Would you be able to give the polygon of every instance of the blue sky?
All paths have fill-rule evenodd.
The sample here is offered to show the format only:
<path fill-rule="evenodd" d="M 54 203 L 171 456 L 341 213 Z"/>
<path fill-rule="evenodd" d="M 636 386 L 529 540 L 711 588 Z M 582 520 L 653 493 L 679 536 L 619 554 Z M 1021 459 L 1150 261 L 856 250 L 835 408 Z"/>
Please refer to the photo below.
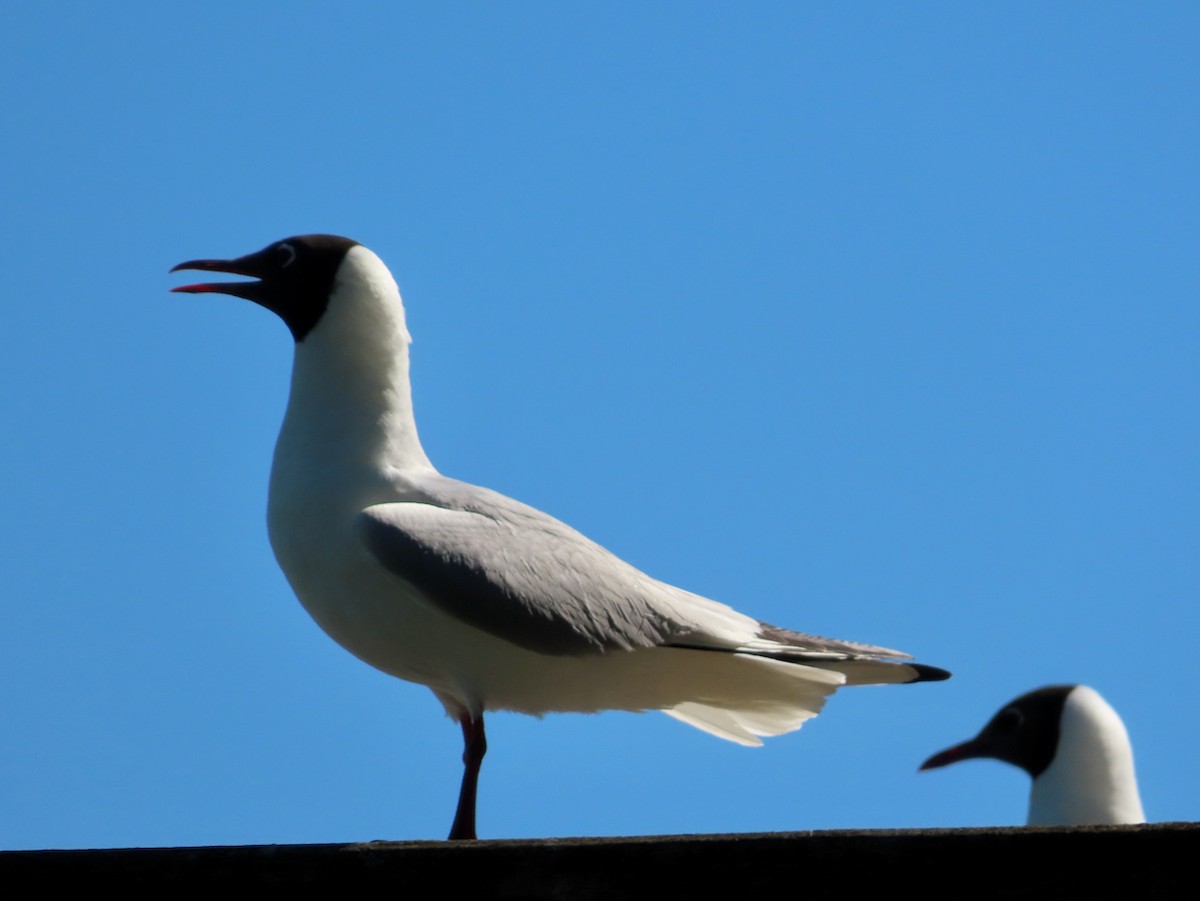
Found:
<path fill-rule="evenodd" d="M 1196 820 L 1197 681 L 1198 413 L 1199 10 L 1191 3 L 507 4 L 103 4 L 49 2 L 0 6 L 0 196 L 5 322 L 0 368 L 4 628 L 0 633 L 0 848 L 60 848 L 441 838 L 448 829 L 459 778 L 460 735 L 428 691 L 373 672 L 322 635 L 290 594 L 265 538 L 266 477 L 287 390 L 292 341 L 270 313 L 232 297 L 170 295 L 169 266 L 195 257 L 239 255 L 291 234 L 333 231 L 367 243 L 393 268 L 410 313 L 416 410 L 426 451 L 443 472 L 501 490 L 558 516 L 650 573 L 783 626 L 901 648 L 956 673 L 947 684 L 845 690 L 805 729 L 752 750 L 719 741 L 658 714 L 490 718 L 479 829 L 490 838 L 1014 824 L 1024 821 L 1026 778 L 991 761 L 917 775 L 926 755 L 974 732 L 1003 701 L 1047 682 L 1088 682 L 1123 714 L 1133 738 L 1149 818 Z"/>

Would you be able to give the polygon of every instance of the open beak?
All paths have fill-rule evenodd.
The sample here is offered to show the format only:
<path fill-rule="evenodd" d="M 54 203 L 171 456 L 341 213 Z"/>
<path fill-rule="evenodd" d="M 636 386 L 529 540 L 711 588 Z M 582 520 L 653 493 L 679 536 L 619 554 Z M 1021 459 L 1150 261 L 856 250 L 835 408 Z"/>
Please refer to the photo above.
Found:
<path fill-rule="evenodd" d="M 262 252 L 259 252 L 231 260 L 216 260 L 208 259 L 188 261 L 175 266 L 169 271 L 196 270 L 249 276 L 261 279 L 266 273 Z M 260 302 L 264 294 L 262 281 L 236 282 L 202 283 L 179 286 L 170 289 L 174 293 L 222 293 Z"/>

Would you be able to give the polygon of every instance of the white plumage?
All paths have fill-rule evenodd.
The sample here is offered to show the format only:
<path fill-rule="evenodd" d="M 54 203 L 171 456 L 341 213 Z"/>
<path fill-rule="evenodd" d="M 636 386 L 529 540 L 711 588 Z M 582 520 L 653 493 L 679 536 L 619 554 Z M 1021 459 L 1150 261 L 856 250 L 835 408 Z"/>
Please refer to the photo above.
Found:
<path fill-rule="evenodd" d="M 1070 692 L 1063 706 L 1057 751 L 1049 767 L 1032 781 L 1027 821 L 1029 825 L 1087 824 L 1130 824 L 1146 822 L 1136 780 L 1132 748 L 1125 725 L 1114 709 L 1094 689 L 1080 684 Z"/>
<path fill-rule="evenodd" d="M 502 495 L 440 475 L 425 455 L 417 436 L 409 384 L 409 337 L 398 289 L 384 264 L 367 248 L 336 236 L 300 236 L 234 260 L 196 260 L 176 267 L 252 275 L 260 281 L 184 286 L 175 291 L 228 293 L 254 300 L 281 315 L 297 340 L 290 395 L 271 470 L 268 526 L 275 555 L 302 604 L 326 632 L 351 653 L 387 673 L 430 687 L 465 731 L 467 770 L 452 837 L 474 837 L 474 781 L 482 755 L 484 711 L 511 710 L 537 715 L 551 711 L 658 710 L 717 736 L 748 745 L 799 728 L 843 684 L 907 682 L 946 677 L 943 671 L 897 660 L 908 656 L 883 648 L 818 638 L 768 626 L 725 605 L 653 579 L 552 517 Z"/>
<path fill-rule="evenodd" d="M 1134 768 L 1132 749 L 1125 726 L 1115 711 L 1096 691 L 1085 685 L 1056 685 L 1032 691 L 1006 704 L 975 738 L 932 755 L 920 769 L 929 769 L 976 757 L 994 757 L 1022 768 L 1032 776 L 1027 825 L 1092 825 L 1145 823 Z"/>

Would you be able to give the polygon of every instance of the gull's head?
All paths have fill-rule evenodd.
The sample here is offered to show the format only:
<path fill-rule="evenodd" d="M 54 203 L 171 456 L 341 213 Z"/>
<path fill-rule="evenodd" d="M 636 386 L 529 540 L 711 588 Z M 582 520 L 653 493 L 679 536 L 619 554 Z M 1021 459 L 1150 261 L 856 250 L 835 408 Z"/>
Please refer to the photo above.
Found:
<path fill-rule="evenodd" d="M 321 318 L 329 302 L 338 272 L 350 251 L 359 246 L 357 242 L 344 237 L 318 234 L 292 237 L 278 241 L 257 252 L 233 259 L 204 259 L 188 261 L 174 266 L 170 271 L 195 270 L 252 277 L 255 281 L 203 283 L 175 287 L 171 291 L 185 293 L 223 293 L 250 300 L 274 312 L 284 320 L 296 341 L 301 342 Z"/>
<path fill-rule="evenodd" d="M 1058 747 L 1063 709 L 1068 697 L 1077 685 L 1056 685 L 1041 688 L 1018 697 L 1001 708 L 974 738 L 934 754 L 921 765 L 921 771 L 975 758 L 993 758 L 1018 766 L 1035 778 L 1043 772 L 1054 759 Z"/>

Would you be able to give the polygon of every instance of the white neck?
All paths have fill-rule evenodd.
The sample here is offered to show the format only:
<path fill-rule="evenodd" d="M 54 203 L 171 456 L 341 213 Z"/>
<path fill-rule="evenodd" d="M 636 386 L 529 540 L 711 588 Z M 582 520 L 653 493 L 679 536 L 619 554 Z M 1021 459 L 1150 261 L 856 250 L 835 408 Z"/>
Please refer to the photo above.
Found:
<path fill-rule="evenodd" d="M 370 484 L 387 480 L 389 473 L 433 469 L 420 444 L 414 420 L 409 379 L 409 337 L 399 291 L 386 266 L 370 251 L 358 245 L 350 250 L 337 273 L 328 307 L 314 329 L 296 346 L 289 402 L 277 444 L 272 475 L 272 496 L 280 489 L 319 490 L 317 473 L 335 474 L 344 491 L 347 477 L 369 491 Z"/>
<path fill-rule="evenodd" d="M 1032 784 L 1028 825 L 1071 825 L 1141 823 L 1145 820 L 1136 782 L 1132 750 L 1126 729 L 1116 712 L 1093 689 L 1080 685 L 1069 694 L 1063 709 L 1058 748 L 1052 763 Z"/>

